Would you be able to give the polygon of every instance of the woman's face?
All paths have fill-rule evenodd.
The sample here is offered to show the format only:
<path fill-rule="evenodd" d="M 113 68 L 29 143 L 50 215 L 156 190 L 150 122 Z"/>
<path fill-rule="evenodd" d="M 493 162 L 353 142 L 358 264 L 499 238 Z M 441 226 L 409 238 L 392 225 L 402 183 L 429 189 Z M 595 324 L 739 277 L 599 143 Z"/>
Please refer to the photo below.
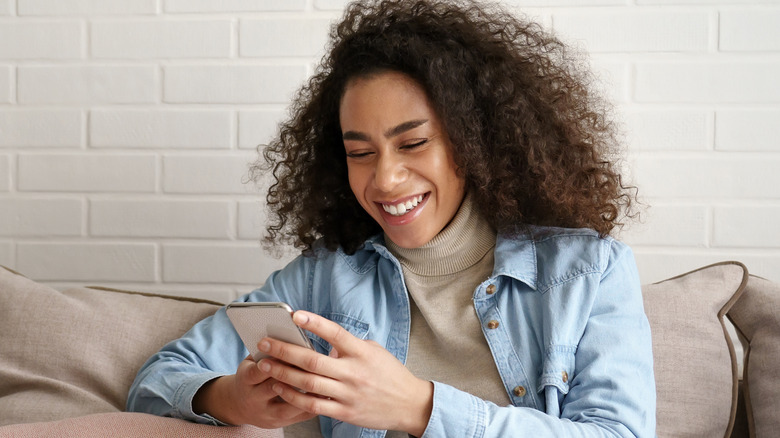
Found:
<path fill-rule="evenodd" d="M 453 159 L 452 145 L 422 86 L 407 75 L 396 72 L 385 72 L 379 74 L 353 79 L 347 85 L 340 107 L 340 122 L 346 152 L 350 186 L 359 203 L 378 223 L 393 242 L 404 248 L 415 248 L 426 244 L 442 230 L 455 215 L 464 196 L 465 182 L 458 172 Z"/>

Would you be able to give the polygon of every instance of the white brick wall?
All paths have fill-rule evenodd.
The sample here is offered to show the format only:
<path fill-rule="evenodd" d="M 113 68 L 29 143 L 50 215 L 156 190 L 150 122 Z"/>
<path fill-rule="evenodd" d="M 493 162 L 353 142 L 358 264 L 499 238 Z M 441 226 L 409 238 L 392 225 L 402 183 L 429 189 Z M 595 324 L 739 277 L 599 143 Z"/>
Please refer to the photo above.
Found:
<path fill-rule="evenodd" d="M 91 111 L 89 129 L 91 147 L 117 148 L 219 149 L 230 149 L 234 130 L 234 116 L 230 110 L 139 110 L 112 109 Z"/>
<path fill-rule="evenodd" d="M 256 148 L 271 139 L 292 95 L 321 55 L 330 21 L 339 16 L 346 0 L 0 0 L 0 263 L 60 288 L 90 283 L 228 301 L 262 283 L 270 272 L 286 262 L 265 254 L 258 243 L 265 218 L 263 192 L 243 182 Z M 630 173 L 648 207 L 641 222 L 628 228 L 620 236 L 634 247 L 643 281 L 654 281 L 723 259 L 743 260 L 754 273 L 780 281 L 780 86 L 780 3 L 776 0 L 508 0 L 503 3 L 537 18 L 567 41 L 588 52 L 604 94 L 615 102 L 624 128 Z"/>
<path fill-rule="evenodd" d="M 64 104 L 81 105 L 88 108 L 92 105 L 107 104 L 129 104 L 154 103 L 159 100 L 159 88 L 158 69 L 151 65 L 87 65 L 83 64 L 69 65 L 20 65 L 17 69 L 17 94 L 19 103 L 24 105 L 43 104 Z"/>
<path fill-rule="evenodd" d="M 12 97 L 15 93 L 12 89 L 12 79 L 13 75 L 12 71 L 12 67 L 0 64 L 0 104 L 5 103 L 12 103 Z"/>
<path fill-rule="evenodd" d="M 83 144 L 83 112 L 78 109 L 11 109 L 7 110 L 0 107 L 0 147 L 13 148 L 33 148 L 37 147 L 78 148 Z"/>

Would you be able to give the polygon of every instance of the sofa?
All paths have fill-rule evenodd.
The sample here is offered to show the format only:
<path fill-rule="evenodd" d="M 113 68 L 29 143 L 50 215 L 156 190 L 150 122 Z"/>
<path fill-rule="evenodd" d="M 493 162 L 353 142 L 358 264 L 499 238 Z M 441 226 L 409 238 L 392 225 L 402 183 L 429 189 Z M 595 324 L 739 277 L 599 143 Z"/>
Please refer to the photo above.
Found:
<path fill-rule="evenodd" d="M 0 268 L 0 437 L 115 437 L 188 436 L 211 437 L 283 437 L 282 429 L 265 430 L 251 426 L 219 427 L 137 413 L 124 413 L 127 390 L 142 363 L 168 341 L 178 337 L 199 320 L 213 313 L 222 304 L 209 301 L 95 287 L 79 287 L 58 291 L 6 268 Z M 645 306 L 652 330 L 657 390 L 657 436 L 662 437 L 768 437 L 780 435 L 780 416 L 774 412 L 780 401 L 780 379 L 774 367 L 780 360 L 780 285 L 749 274 L 747 268 L 739 262 L 722 262 L 642 287 Z M 736 337 L 727 330 L 727 319 L 735 328 Z"/>

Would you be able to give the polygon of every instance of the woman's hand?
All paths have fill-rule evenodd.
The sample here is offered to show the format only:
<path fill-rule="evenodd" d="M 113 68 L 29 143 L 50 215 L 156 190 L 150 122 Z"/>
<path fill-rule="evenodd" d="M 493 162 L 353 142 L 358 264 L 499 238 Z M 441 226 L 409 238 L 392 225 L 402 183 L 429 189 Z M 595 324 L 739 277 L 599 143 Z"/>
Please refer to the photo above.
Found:
<path fill-rule="evenodd" d="M 277 382 L 260 369 L 250 356 L 240 363 L 236 374 L 217 378 L 207 383 L 197 392 L 193 401 L 193 407 L 196 413 L 206 413 L 224 422 L 235 425 L 244 424 L 251 424 L 262 428 L 271 429 L 285 426 L 306 420 L 315 416 L 282 400 L 271 388 Z"/>
<path fill-rule="evenodd" d="M 293 320 L 301 327 L 319 336 L 331 344 L 334 350 L 328 357 L 308 349 L 268 338 L 263 339 L 258 345 L 259 349 L 276 359 L 264 359 L 259 362 L 259 369 L 272 378 L 271 389 L 289 404 L 312 414 L 327 416 L 353 424 L 374 429 L 402 430 L 415 436 L 421 436 L 426 427 L 432 410 L 433 383 L 415 377 L 390 353 L 375 342 L 358 339 L 337 324 L 310 312 L 296 311 Z"/>

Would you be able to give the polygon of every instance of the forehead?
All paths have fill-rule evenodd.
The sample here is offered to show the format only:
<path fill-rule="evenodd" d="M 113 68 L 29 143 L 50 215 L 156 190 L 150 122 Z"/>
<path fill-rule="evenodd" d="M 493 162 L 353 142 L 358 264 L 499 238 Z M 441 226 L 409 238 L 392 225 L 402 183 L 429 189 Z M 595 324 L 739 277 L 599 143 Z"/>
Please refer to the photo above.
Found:
<path fill-rule="evenodd" d="M 400 123 L 416 117 L 435 118 L 436 116 L 425 90 L 421 84 L 406 74 L 391 71 L 353 78 L 347 82 L 340 104 L 339 113 L 342 125 L 349 124 Z"/>

